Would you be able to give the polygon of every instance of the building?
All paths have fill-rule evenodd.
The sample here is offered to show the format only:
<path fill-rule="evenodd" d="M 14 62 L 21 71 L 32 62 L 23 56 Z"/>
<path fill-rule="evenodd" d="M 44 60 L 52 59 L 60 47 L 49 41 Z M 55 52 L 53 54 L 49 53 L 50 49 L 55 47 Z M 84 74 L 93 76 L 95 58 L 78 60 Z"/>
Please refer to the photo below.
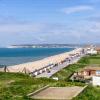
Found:
<path fill-rule="evenodd" d="M 86 67 L 88 68 L 84 68 L 81 72 L 81 75 L 86 76 L 90 76 L 90 77 L 94 75 L 99 75 L 100 77 L 100 67 Z"/>
<path fill-rule="evenodd" d="M 87 54 L 93 55 L 98 53 L 96 49 L 96 46 L 90 45 L 91 46 L 87 47 Z"/>
<path fill-rule="evenodd" d="M 88 48 L 87 50 L 87 54 L 88 54 L 92 55 L 97 54 L 97 50 L 94 49 L 96 48 Z"/>
<path fill-rule="evenodd" d="M 92 80 L 92 77 L 97 76 L 95 77 L 100 77 L 100 67 L 85 67 L 85 68 L 78 72 L 76 72 L 72 75 L 71 79 L 74 80 L 84 81 L 83 80 L 85 81 L 88 80 Z"/>
<path fill-rule="evenodd" d="M 96 50 L 99 54 L 100 52 L 100 47 L 96 47 Z"/>

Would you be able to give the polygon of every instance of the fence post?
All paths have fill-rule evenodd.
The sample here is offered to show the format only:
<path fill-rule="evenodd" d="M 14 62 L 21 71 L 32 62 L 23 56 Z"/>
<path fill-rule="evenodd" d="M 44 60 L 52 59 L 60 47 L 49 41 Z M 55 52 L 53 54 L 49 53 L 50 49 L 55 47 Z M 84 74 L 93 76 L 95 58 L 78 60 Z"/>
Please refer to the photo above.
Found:
<path fill-rule="evenodd" d="M 7 68 L 7 66 L 4 67 L 4 72 L 6 72 Z"/>

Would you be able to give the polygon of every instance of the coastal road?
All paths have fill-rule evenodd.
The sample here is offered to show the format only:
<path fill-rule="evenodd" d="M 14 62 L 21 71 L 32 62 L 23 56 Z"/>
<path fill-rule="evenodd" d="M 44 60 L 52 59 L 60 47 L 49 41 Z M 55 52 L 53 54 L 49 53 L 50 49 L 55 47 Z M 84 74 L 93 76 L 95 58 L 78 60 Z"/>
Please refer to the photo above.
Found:
<path fill-rule="evenodd" d="M 36 76 L 36 78 L 45 77 L 49 78 L 54 74 L 64 68 L 71 64 L 73 64 L 77 62 L 81 57 L 79 57 L 74 59 L 70 62 L 71 63 L 66 62 L 62 64 L 57 65 L 59 66 L 53 67 L 54 68 L 50 69 L 50 73 L 46 72 L 43 73 Z"/>

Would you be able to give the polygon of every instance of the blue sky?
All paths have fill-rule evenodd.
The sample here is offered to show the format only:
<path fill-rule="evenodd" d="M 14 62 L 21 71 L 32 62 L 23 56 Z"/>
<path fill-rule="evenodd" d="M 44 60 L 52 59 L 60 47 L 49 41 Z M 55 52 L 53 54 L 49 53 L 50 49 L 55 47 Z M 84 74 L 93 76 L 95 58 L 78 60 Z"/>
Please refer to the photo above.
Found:
<path fill-rule="evenodd" d="M 100 0 L 0 0 L 0 46 L 5 46 L 14 44 L 18 44 L 47 43 L 80 43 L 78 44 L 85 43 L 100 43 L 100 39 L 99 41 L 100 35 L 100 9 L 99 4 L 100 6 Z"/>

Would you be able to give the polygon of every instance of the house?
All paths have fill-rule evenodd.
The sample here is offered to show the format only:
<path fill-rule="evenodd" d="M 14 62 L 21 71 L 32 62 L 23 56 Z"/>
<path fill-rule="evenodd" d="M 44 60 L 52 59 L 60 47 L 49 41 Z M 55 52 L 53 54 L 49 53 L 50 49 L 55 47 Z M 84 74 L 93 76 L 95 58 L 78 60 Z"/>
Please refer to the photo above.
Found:
<path fill-rule="evenodd" d="M 86 76 L 91 76 L 89 77 L 96 75 L 100 76 L 100 67 L 88 67 L 84 68 L 81 72 L 81 75 Z"/>
<path fill-rule="evenodd" d="M 96 50 L 99 54 L 100 52 L 100 47 L 96 47 Z"/>
<path fill-rule="evenodd" d="M 100 67 L 93 67 L 89 66 L 91 67 L 86 67 L 78 72 L 76 72 L 72 75 L 71 79 L 74 80 L 80 80 L 78 81 L 85 80 L 92 80 L 93 75 L 94 76 L 96 76 L 100 77 Z"/>
<path fill-rule="evenodd" d="M 92 55 L 97 54 L 97 50 L 94 49 L 96 48 L 87 48 L 87 54 L 88 54 Z"/>

